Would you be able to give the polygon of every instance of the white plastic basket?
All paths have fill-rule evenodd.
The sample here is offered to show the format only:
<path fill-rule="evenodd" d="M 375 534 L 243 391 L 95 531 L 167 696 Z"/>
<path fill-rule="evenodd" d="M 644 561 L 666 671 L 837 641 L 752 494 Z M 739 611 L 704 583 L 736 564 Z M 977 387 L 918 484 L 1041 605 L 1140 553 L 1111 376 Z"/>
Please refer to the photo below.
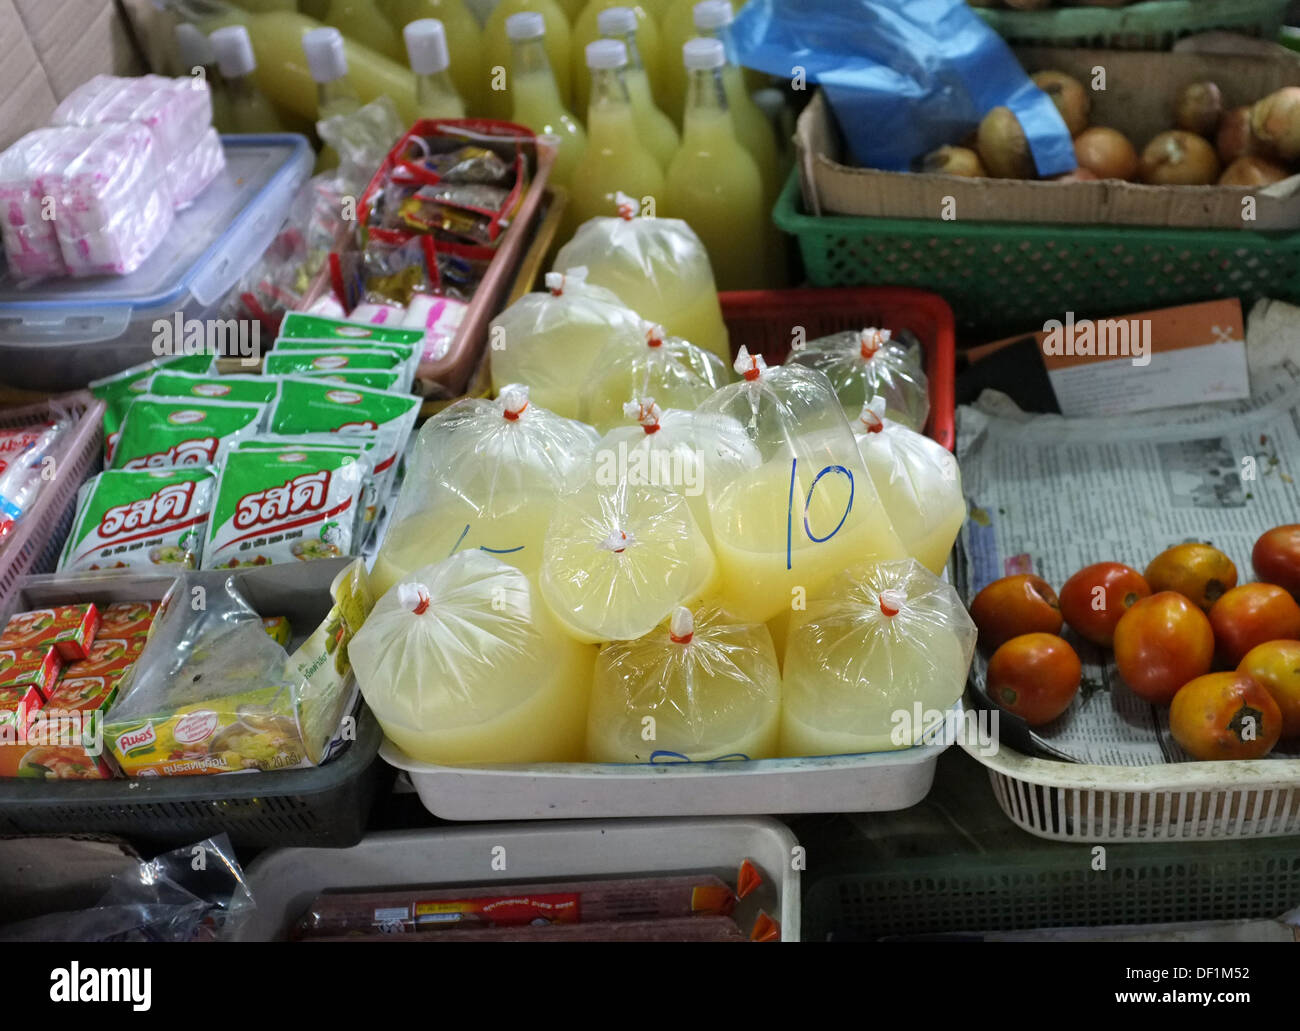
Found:
<path fill-rule="evenodd" d="M 1100 842 L 1176 841 L 1300 835 L 1300 759 L 1237 760 L 1130 767 L 1077 764 L 1029 757 L 1003 744 L 989 757 L 964 744 L 965 750 L 988 769 L 996 799 L 1007 816 L 1021 829 L 1050 840 Z"/>
<path fill-rule="evenodd" d="M 800 940 L 800 874 L 794 863 L 797 841 L 787 826 L 773 819 L 734 818 L 728 819 L 629 820 L 480 825 L 371 834 L 353 848 L 287 848 L 265 852 L 248 867 L 247 878 L 258 908 L 237 935 L 243 941 L 281 940 L 316 895 L 327 889 L 380 889 L 399 886 L 482 885 L 547 880 L 623 877 L 675 873 L 714 873 L 733 884 L 742 861 L 749 858 L 765 880 L 753 899 L 781 923 L 782 942 Z M 492 861 L 504 854 L 505 870 Z"/>

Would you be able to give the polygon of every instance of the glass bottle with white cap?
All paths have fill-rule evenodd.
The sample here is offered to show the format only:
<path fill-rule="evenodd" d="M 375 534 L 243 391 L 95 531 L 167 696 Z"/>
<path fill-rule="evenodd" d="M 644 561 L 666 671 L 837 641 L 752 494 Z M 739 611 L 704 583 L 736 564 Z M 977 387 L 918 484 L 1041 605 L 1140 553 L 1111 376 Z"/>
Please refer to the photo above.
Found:
<path fill-rule="evenodd" d="M 209 84 L 214 124 L 219 132 L 227 133 L 240 131 L 232 127 L 226 92 L 217 65 L 217 57 L 212 43 L 207 35 L 194 25 L 187 23 L 178 23 L 175 29 L 175 40 L 180 76 L 202 74 Z"/>
<path fill-rule="evenodd" d="M 399 32 L 414 20 L 435 19 L 442 22 L 450 56 L 449 75 L 468 112 L 477 114 L 483 110 L 484 93 L 488 86 L 487 75 L 483 67 L 483 32 L 478 20 L 462 0 L 379 0 L 378 7 Z"/>
<path fill-rule="evenodd" d="M 571 30 L 568 18 L 555 0 L 499 0 L 484 26 L 484 52 L 489 86 L 485 94 L 485 105 L 490 117 L 500 119 L 510 118 L 512 99 L 507 86 L 511 55 L 511 44 L 506 28 L 508 18 L 520 12 L 533 12 L 542 15 L 546 26 L 544 42 L 562 103 L 567 106 L 571 104 L 570 67 Z M 579 114 L 582 108 L 573 108 Z"/>
<path fill-rule="evenodd" d="M 618 210 L 617 196 L 621 191 L 640 203 L 647 197 L 654 198 L 657 208 L 663 206 L 664 178 L 658 162 L 639 136 L 623 74 L 627 66 L 627 50 L 622 42 L 615 40 L 598 40 L 587 45 L 586 54 L 592 80 L 592 93 L 587 122 L 588 143 L 574 171 L 572 195 L 566 214 L 567 236 L 590 217 L 614 215 Z"/>
<path fill-rule="evenodd" d="M 700 237 L 708 251 L 718 290 L 737 290 L 763 285 L 766 212 L 764 208 L 761 179 L 754 161 L 736 137 L 721 76 L 726 61 L 722 45 L 718 40 L 694 39 L 683 45 L 683 58 L 689 81 L 683 142 L 669 168 L 666 181 L 665 206 L 674 216 L 684 219 Z"/>
<path fill-rule="evenodd" d="M 227 97 L 229 132 L 240 133 L 275 133 L 285 131 L 284 124 L 255 82 L 256 61 L 248 29 L 242 25 L 231 25 L 214 30 L 209 39 L 215 50 Z"/>
<path fill-rule="evenodd" d="M 637 18 L 636 40 L 652 94 L 657 94 L 662 74 L 662 54 L 659 30 L 656 21 L 650 16 L 640 0 L 588 0 L 587 5 L 573 24 L 571 63 L 573 67 L 573 88 L 575 109 L 583 111 L 590 101 L 590 81 L 584 63 L 585 45 L 607 34 L 599 29 L 599 16 L 604 10 L 619 6 L 629 7 Z"/>
<path fill-rule="evenodd" d="M 632 7 L 618 6 L 601 11 L 598 17 L 598 28 L 602 37 L 621 40 L 628 50 L 628 66 L 624 76 L 638 129 L 643 141 L 666 171 L 680 143 L 680 138 L 672 121 L 656 105 L 646 70 L 642 62 L 637 42 L 638 18 Z"/>
<path fill-rule="evenodd" d="M 328 25 L 336 28 L 351 40 L 373 50 L 377 53 L 399 62 L 403 60 L 401 41 L 390 23 L 380 12 L 374 0 L 333 0 L 323 21 Z"/>
<path fill-rule="evenodd" d="M 450 59 L 443 23 L 435 19 L 420 19 L 409 23 L 402 29 L 412 71 L 416 77 L 417 106 L 421 117 L 432 119 L 457 119 L 465 117 L 465 107 L 449 75 Z"/>
<path fill-rule="evenodd" d="M 549 180 L 568 189 L 572 183 L 573 171 L 586 146 L 587 138 L 581 124 L 563 104 L 545 46 L 546 23 L 538 12 L 521 12 L 507 18 L 506 27 L 512 46 L 512 57 L 508 84 L 513 103 L 511 121 L 527 127 L 537 134 L 555 136 L 558 141 L 558 150 Z"/>
<path fill-rule="evenodd" d="M 332 27 L 324 27 L 306 32 L 301 39 L 312 79 L 317 83 L 317 120 L 355 113 L 361 106 L 360 98 L 348 79 L 348 62 L 341 31 Z M 337 167 L 340 158 L 333 148 L 327 145 L 320 150 L 316 167 L 317 173 Z"/>

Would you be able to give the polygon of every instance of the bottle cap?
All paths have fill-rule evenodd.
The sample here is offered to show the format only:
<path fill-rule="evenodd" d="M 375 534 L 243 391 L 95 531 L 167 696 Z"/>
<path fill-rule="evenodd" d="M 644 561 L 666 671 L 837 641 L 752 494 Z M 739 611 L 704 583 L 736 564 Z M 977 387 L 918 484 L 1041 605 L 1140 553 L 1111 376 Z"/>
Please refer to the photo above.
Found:
<path fill-rule="evenodd" d="M 408 23 L 404 28 L 403 33 L 411 69 L 417 75 L 434 75 L 449 68 L 449 55 L 443 23 L 436 19 L 419 19 Z"/>
<path fill-rule="evenodd" d="M 231 25 L 214 30 L 210 37 L 222 76 L 231 78 L 249 75 L 256 69 L 256 60 L 250 37 L 247 28 L 242 25 Z"/>
<path fill-rule="evenodd" d="M 180 60 L 186 74 L 190 73 L 193 68 L 210 66 L 216 60 L 212 44 L 208 37 L 194 25 L 182 23 L 176 26 L 175 35 Z"/>
<path fill-rule="evenodd" d="M 343 35 L 337 29 L 330 27 L 323 27 L 307 31 L 302 38 L 302 45 L 307 58 L 310 73 L 314 81 L 319 84 L 332 82 L 347 75 L 348 67 Z"/>
<path fill-rule="evenodd" d="M 635 13 L 631 7 L 612 7 L 599 12 L 597 19 L 598 32 L 605 37 L 621 36 L 630 33 L 635 32 L 638 26 Z"/>
<path fill-rule="evenodd" d="M 683 45 L 683 61 L 687 70 L 710 70 L 723 67 L 726 63 L 725 49 L 721 41 L 713 38 L 694 38 Z"/>
<path fill-rule="evenodd" d="M 697 29 L 709 31 L 720 29 L 731 24 L 735 18 L 729 0 L 702 0 L 693 7 L 694 23 Z"/>
<path fill-rule="evenodd" d="M 775 119 L 783 113 L 786 105 L 785 97 L 781 90 L 773 87 L 766 87 L 753 93 L 752 98 L 756 106 L 758 106 L 769 119 Z"/>
<path fill-rule="evenodd" d="M 542 38 L 545 36 L 546 28 L 544 17 L 539 12 L 521 12 L 510 16 L 506 20 L 506 30 L 508 38 L 513 41 L 523 41 Z"/>
<path fill-rule="evenodd" d="M 585 51 L 586 63 L 591 70 L 600 70 L 617 69 L 626 66 L 628 60 L 626 46 L 621 40 L 599 39 L 587 45 Z"/>

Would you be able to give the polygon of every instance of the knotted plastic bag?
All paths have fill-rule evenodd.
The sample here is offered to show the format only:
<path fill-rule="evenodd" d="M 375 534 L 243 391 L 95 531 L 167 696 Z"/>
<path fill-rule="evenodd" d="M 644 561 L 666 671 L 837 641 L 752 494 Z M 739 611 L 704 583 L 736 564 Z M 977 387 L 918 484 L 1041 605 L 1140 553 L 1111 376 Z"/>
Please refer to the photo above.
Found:
<path fill-rule="evenodd" d="M 589 269 L 588 282 L 609 289 L 643 317 L 663 326 L 669 334 L 686 339 L 729 363 L 730 349 L 707 250 L 690 225 L 677 218 L 640 217 L 637 201 L 620 192 L 616 216 L 588 219 L 558 253 L 554 266 L 557 271 L 583 265 Z"/>
<path fill-rule="evenodd" d="M 568 266 L 566 273 L 547 273 L 545 291 L 525 295 L 494 319 L 488 335 L 493 389 L 499 392 L 506 383 L 520 383 L 529 386 L 534 402 L 570 419 L 579 417 L 582 388 L 591 376 L 596 359 L 610 346 L 619 345 L 629 350 L 642 348 L 641 317 L 607 289 L 587 281 L 588 269 Z"/>
<path fill-rule="evenodd" d="M 734 622 L 714 606 L 706 606 L 694 614 L 687 607 L 677 607 L 669 619 L 641 638 L 607 645 L 597 658 L 587 733 L 588 759 L 611 762 L 699 761 L 764 758 L 776 755 L 779 724 L 781 681 L 771 637 L 765 625 Z"/>
<path fill-rule="evenodd" d="M 553 624 L 524 573 L 481 551 L 467 551 L 419 569 L 380 598 L 349 650 L 361 691 L 389 739 L 414 759 L 442 765 L 580 760 L 595 650 L 572 640 Z"/>
<path fill-rule="evenodd" d="M 806 347 L 792 353 L 791 362 L 822 371 L 830 379 L 848 419 L 856 419 L 864 406 L 873 396 L 880 395 L 885 399 L 893 419 L 918 432 L 924 428 L 929 412 L 928 381 L 920 363 L 919 346 L 908 348 L 895 342 L 889 330 L 870 327 L 861 330 L 838 333 L 809 342 Z"/>
<path fill-rule="evenodd" d="M 975 646 L 976 629 L 956 592 L 913 559 L 855 567 L 837 577 L 824 597 L 791 615 L 785 650 L 781 754 L 791 756 L 857 753 L 891 750 L 913 746 L 961 697 Z"/>
<path fill-rule="evenodd" d="M 860 453 L 891 520 L 910 555 L 936 574 L 941 574 L 967 512 L 957 459 L 937 442 L 886 418 L 888 410 L 883 398 L 877 395 L 864 406 L 854 426 Z"/>
<path fill-rule="evenodd" d="M 559 499 L 546 532 L 540 578 L 542 594 L 552 613 L 575 639 L 592 643 L 633 639 L 649 632 L 677 606 L 697 602 L 713 586 L 716 561 L 682 494 L 667 487 L 633 483 L 623 478 L 609 486 L 594 477 L 576 491 Z"/>
<path fill-rule="evenodd" d="M 606 348 L 597 359 L 582 394 L 580 418 L 603 433 L 623 421 L 623 409 L 628 402 L 653 397 L 663 409 L 693 410 L 729 379 L 727 366 L 715 355 L 681 338 L 667 335 L 663 327 L 655 323 L 642 321 L 643 347 L 631 350 L 620 342 Z"/>
<path fill-rule="evenodd" d="M 698 409 L 703 416 L 723 416 L 740 423 L 761 461 L 756 467 L 742 461 L 719 465 L 719 475 L 705 477 L 721 579 L 719 597 L 723 607 L 737 617 L 761 623 L 820 592 L 836 573 L 857 562 L 905 557 L 906 551 L 894 530 L 863 463 L 852 432 L 829 380 L 821 372 L 795 364 L 768 369 L 760 356 L 751 356 L 743 346 L 735 366 L 744 379 L 718 391 Z"/>
<path fill-rule="evenodd" d="M 580 484 L 590 469 L 596 436 L 589 426 L 559 416 L 531 402 L 528 387 L 507 385 L 497 400 L 465 399 L 450 406 L 426 422 L 407 461 L 407 473 L 386 538 L 371 573 L 377 590 L 386 591 L 409 572 L 464 550 L 483 550 L 527 572 L 536 573 L 541 563 L 542 539 L 557 497 Z"/>

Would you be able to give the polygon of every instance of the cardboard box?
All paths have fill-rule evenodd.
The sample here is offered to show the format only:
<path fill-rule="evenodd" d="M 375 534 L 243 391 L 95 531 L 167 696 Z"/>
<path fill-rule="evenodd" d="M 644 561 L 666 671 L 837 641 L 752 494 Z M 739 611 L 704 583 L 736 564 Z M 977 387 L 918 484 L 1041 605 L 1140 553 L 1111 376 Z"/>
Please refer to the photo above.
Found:
<path fill-rule="evenodd" d="M 1234 187 L 1168 187 L 1113 181 L 1069 183 L 990 179 L 972 179 L 924 173 L 904 173 L 849 167 L 838 125 L 820 90 L 799 117 L 795 136 L 804 206 L 811 213 L 939 220 L 946 198 L 952 198 L 958 220 L 1061 224 L 1065 223 L 1271 230 L 1300 228 L 1300 174 L 1258 190 Z M 1057 68 L 1090 85 L 1096 68 L 1105 70 L 1106 90 L 1091 92 L 1093 107 L 1090 123 L 1123 130 L 1139 151 L 1155 134 L 1173 127 L 1171 108 L 1178 90 L 1192 81 L 1214 80 L 1222 89 L 1226 108 L 1249 104 L 1283 86 L 1300 85 L 1300 57 L 1292 55 L 1254 56 L 1018 47 L 1015 52 L 1028 72 Z M 1254 195 L 1256 220 L 1243 221 L 1243 197 Z"/>
<path fill-rule="evenodd" d="M 82 605 L 59 604 L 46 608 L 16 613 L 9 618 L 0 637 L 0 650 L 19 650 L 48 645 L 54 648 L 65 662 L 78 661 L 87 657 L 98 632 L 100 619 L 96 606 L 92 602 Z"/>
<path fill-rule="evenodd" d="M 42 699 L 47 698 L 62 673 L 64 664 L 57 651 L 51 646 L 33 658 L 19 660 L 7 666 L 0 675 L 0 687 L 35 687 Z M 2 652 L 5 659 L 17 652 Z M 36 649 L 21 654 L 30 655 Z"/>
<path fill-rule="evenodd" d="M 101 610 L 101 621 L 100 634 L 108 638 L 129 638 L 148 635 L 159 606 L 158 601 L 110 603 Z"/>

